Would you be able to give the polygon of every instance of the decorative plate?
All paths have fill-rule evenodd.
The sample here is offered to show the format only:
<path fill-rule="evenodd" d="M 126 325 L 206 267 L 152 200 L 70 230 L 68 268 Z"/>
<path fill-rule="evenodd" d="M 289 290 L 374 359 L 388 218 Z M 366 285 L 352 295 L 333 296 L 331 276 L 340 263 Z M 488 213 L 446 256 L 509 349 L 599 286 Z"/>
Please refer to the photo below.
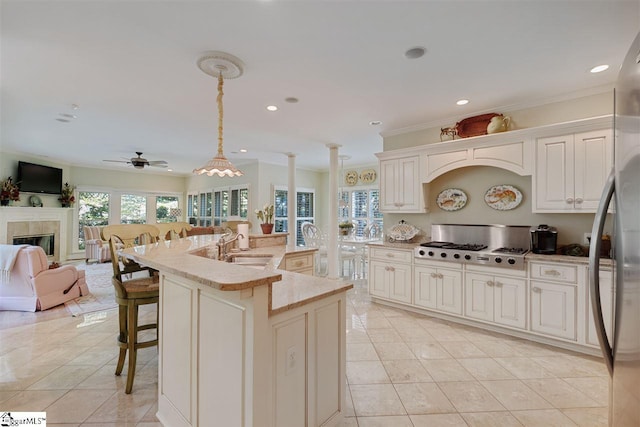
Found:
<path fill-rule="evenodd" d="M 439 193 L 437 197 L 436 202 L 439 208 L 446 211 L 456 211 L 462 209 L 466 205 L 467 201 L 467 195 L 463 190 L 455 188 L 449 188 L 451 189 L 446 189 Z"/>
<path fill-rule="evenodd" d="M 488 189 L 484 197 L 486 204 L 496 210 L 504 211 L 507 210 L 511 210 L 517 207 L 522 202 L 522 193 L 516 187 L 509 185 L 497 185 Z"/>
<path fill-rule="evenodd" d="M 376 179 L 377 175 L 375 170 L 373 169 L 369 169 L 361 171 L 360 176 L 359 175 L 360 181 L 364 184 L 368 184 L 373 183 Z"/>
<path fill-rule="evenodd" d="M 348 185 L 352 186 L 357 184 L 358 180 L 358 172 L 354 170 L 350 170 L 350 171 L 345 172 L 345 183 Z"/>
<path fill-rule="evenodd" d="M 42 202 L 38 195 L 31 195 L 29 199 L 30 206 L 35 207 L 42 207 Z"/>

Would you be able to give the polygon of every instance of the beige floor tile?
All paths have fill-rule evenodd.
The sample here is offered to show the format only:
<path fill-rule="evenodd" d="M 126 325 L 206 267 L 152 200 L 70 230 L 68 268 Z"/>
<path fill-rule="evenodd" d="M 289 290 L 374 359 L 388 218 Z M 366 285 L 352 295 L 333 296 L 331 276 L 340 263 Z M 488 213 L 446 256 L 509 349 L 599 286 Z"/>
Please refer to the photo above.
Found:
<path fill-rule="evenodd" d="M 358 423 L 356 418 L 354 417 L 346 417 L 336 426 L 339 427 L 358 427 Z"/>
<path fill-rule="evenodd" d="M 365 316 L 360 316 L 360 319 L 363 325 L 366 329 L 388 329 L 393 328 L 391 324 L 384 316 L 378 317 L 372 317 L 369 315 Z"/>
<path fill-rule="evenodd" d="M 520 357 L 527 356 L 526 354 L 519 350 L 498 339 L 494 338 L 487 340 L 477 340 L 466 338 L 482 351 L 491 357 Z"/>
<path fill-rule="evenodd" d="M 369 329 L 367 332 L 371 342 L 376 343 L 396 343 L 403 342 L 402 337 L 393 329 Z"/>
<path fill-rule="evenodd" d="M 562 378 L 569 384 L 582 392 L 599 404 L 599 406 L 606 407 L 609 405 L 609 377 L 584 377 L 580 378 Z"/>
<path fill-rule="evenodd" d="M 112 422 L 139 422 L 148 411 L 157 401 L 157 388 L 141 388 L 134 383 L 133 393 L 126 395 L 123 390 L 117 391 L 87 419 L 87 423 Z"/>
<path fill-rule="evenodd" d="M 26 390 L 31 385 L 37 382 L 59 368 L 59 365 L 33 365 L 27 364 L 0 375 L 0 384 L 3 391 L 18 390 Z"/>
<path fill-rule="evenodd" d="M 81 354 L 66 364 L 74 366 L 83 365 L 88 365 L 101 366 L 118 357 L 119 350 L 117 346 L 113 345 L 109 350 L 102 347 L 91 348 L 85 351 Z"/>
<path fill-rule="evenodd" d="M 481 350 L 472 343 L 468 341 L 445 341 L 440 343 L 444 349 L 456 359 L 465 358 L 471 358 L 488 357 L 488 355 Z"/>
<path fill-rule="evenodd" d="M 407 343 L 409 347 L 413 352 L 418 359 L 451 359 L 452 357 L 440 344 L 433 342 L 413 342 L 411 343 Z"/>
<path fill-rule="evenodd" d="M 420 329 L 420 330 L 424 331 L 419 324 L 417 320 L 413 318 L 399 317 L 388 318 L 389 323 L 398 331 L 403 330 L 403 331 L 412 330 L 416 330 Z"/>
<path fill-rule="evenodd" d="M 408 414 L 425 414 L 448 413 L 455 412 L 455 409 L 445 395 L 435 383 L 413 383 L 409 384 L 396 384 L 394 385 Z"/>
<path fill-rule="evenodd" d="M 425 328 L 438 342 L 462 342 L 467 341 L 465 337 L 457 332 L 452 328 L 443 329 Z"/>
<path fill-rule="evenodd" d="M 401 383 L 424 382 L 433 382 L 433 380 L 420 361 L 413 359 L 415 360 L 391 360 L 382 362 L 392 383 Z"/>
<path fill-rule="evenodd" d="M 529 387 L 540 395 L 549 402 L 556 408 L 576 408 L 597 407 L 601 405 L 577 389 L 567 383 L 563 380 L 558 378 L 550 378 L 546 379 L 537 379 L 521 380 Z"/>
<path fill-rule="evenodd" d="M 544 409 L 553 407 L 552 405 L 527 386 L 520 380 L 501 380 L 499 381 L 481 381 L 481 384 L 495 396 L 506 409 L 511 410 Z"/>
<path fill-rule="evenodd" d="M 562 412 L 580 427 L 609 427 L 608 416 L 608 408 L 577 408 L 575 409 L 563 409 Z"/>
<path fill-rule="evenodd" d="M 352 362 L 347 362 L 346 371 L 349 384 L 378 384 L 389 383 L 391 382 L 381 361 L 354 361 Z"/>
<path fill-rule="evenodd" d="M 369 336 L 366 331 L 362 330 L 353 330 L 347 330 L 346 336 L 346 340 L 347 344 L 356 343 L 368 343 L 371 341 Z"/>
<path fill-rule="evenodd" d="M 389 384 L 380 384 L 378 385 L 350 385 L 354 408 L 356 416 L 404 415 L 407 414 L 400 399 L 393 385 Z"/>
<path fill-rule="evenodd" d="M 42 411 L 65 394 L 68 390 L 37 390 L 33 391 L 22 391 L 17 393 L 16 395 L 2 403 L 2 408 L 7 410 L 19 412 L 22 411 Z"/>
<path fill-rule="evenodd" d="M 6 401 L 17 394 L 18 392 L 17 390 L 7 391 L 1 391 L 0 389 L 0 404 Z M 2 407 L 5 408 L 5 406 Z"/>
<path fill-rule="evenodd" d="M 541 356 L 531 357 L 531 359 L 542 366 L 557 377 L 588 377 L 593 376 L 593 370 L 589 367 L 575 362 L 577 361 L 561 356 L 555 355 L 553 356 Z"/>
<path fill-rule="evenodd" d="M 161 423 L 156 421 L 157 422 L 140 422 L 136 424 L 136 427 L 164 427 Z M 87 427 L 91 427 L 93 426 L 87 425 Z"/>
<path fill-rule="evenodd" d="M 524 357 L 498 357 L 493 359 L 510 372 L 517 378 L 521 379 L 544 378 L 552 378 L 556 376 L 543 367 L 543 366 L 528 358 Z"/>
<path fill-rule="evenodd" d="M 396 329 L 398 333 L 401 337 L 406 343 L 437 343 L 436 339 L 424 329 L 419 327 L 413 327 L 409 328 L 401 329 Z"/>
<path fill-rule="evenodd" d="M 495 361 L 490 358 L 470 358 L 466 359 L 458 359 L 458 362 L 478 380 L 492 380 L 511 379 L 515 379 L 515 377 Z"/>
<path fill-rule="evenodd" d="M 431 414 L 429 415 L 411 415 L 410 417 L 414 427 L 432 427 L 436 426 L 441 427 L 467 427 L 467 425 L 462 417 L 458 414 Z"/>
<path fill-rule="evenodd" d="M 512 415 L 518 419 L 525 427 L 566 427 L 577 426 L 574 422 L 557 409 L 549 409 L 547 410 L 538 410 L 516 411 L 512 411 Z"/>
<path fill-rule="evenodd" d="M 353 406 L 353 402 L 351 393 L 350 388 L 348 385 L 345 389 L 346 390 L 344 416 L 347 417 L 355 417 L 355 411 Z"/>
<path fill-rule="evenodd" d="M 447 382 L 438 384 L 445 394 L 453 404 L 458 412 L 496 411 L 500 411 L 505 409 L 492 394 L 487 391 L 480 383 L 474 381 L 464 382 Z"/>
<path fill-rule="evenodd" d="M 63 365 L 27 388 L 30 390 L 41 390 L 64 389 L 70 389 L 74 387 L 94 373 L 98 368 L 94 366 L 76 366 Z"/>
<path fill-rule="evenodd" d="M 422 360 L 421 362 L 434 381 L 438 382 L 463 381 L 472 381 L 476 379 L 455 359 L 435 359 L 433 360 Z"/>
<path fill-rule="evenodd" d="M 461 413 L 462 416 L 470 427 L 520 427 L 523 425 L 514 417 L 508 412 L 478 412 L 474 413 Z"/>
<path fill-rule="evenodd" d="M 381 416 L 379 417 L 358 417 L 357 419 L 359 427 L 414 427 L 409 416 Z"/>
<path fill-rule="evenodd" d="M 47 416 L 47 421 L 53 423 L 82 423 L 116 392 L 110 390 L 71 390 L 53 404 L 46 408 Z"/>
<path fill-rule="evenodd" d="M 591 371 L 591 376 L 600 376 L 609 377 L 609 374 L 603 359 L 599 358 L 595 358 L 591 356 L 577 354 L 568 354 L 563 357 L 578 365 Z"/>
<path fill-rule="evenodd" d="M 371 343 L 353 343 L 348 345 L 346 349 L 346 360 L 349 361 L 377 360 L 379 360 L 379 358 L 375 350 L 375 349 Z"/>
<path fill-rule="evenodd" d="M 158 410 L 158 405 L 156 401 L 149 409 L 146 414 L 142 417 L 141 422 L 158 422 L 158 420 L 156 416 L 156 414 Z"/>
<path fill-rule="evenodd" d="M 509 341 L 509 345 L 522 352 L 530 357 L 558 357 L 558 349 L 542 344 L 537 343 L 529 340 L 523 339 L 515 339 Z"/>
<path fill-rule="evenodd" d="M 372 343 L 377 352 L 379 356 L 380 360 L 399 360 L 416 359 L 416 357 L 409 347 L 405 343 L 399 342 L 401 343 Z"/>
<path fill-rule="evenodd" d="M 100 368 L 95 372 L 75 387 L 77 389 L 104 389 L 111 390 L 124 389 L 126 382 L 126 365 L 123 373 L 119 376 L 115 376 L 115 365 L 107 365 Z"/>

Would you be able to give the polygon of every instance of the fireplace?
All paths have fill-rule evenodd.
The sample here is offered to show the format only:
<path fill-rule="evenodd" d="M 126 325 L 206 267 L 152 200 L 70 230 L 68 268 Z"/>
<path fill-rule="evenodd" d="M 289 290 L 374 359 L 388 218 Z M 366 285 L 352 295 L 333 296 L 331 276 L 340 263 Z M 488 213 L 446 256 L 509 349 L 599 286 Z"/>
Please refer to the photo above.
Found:
<path fill-rule="evenodd" d="M 38 246 L 42 247 L 45 253 L 49 257 L 53 257 L 55 253 L 55 234 L 42 234 L 40 235 L 14 237 L 12 245 L 21 245 L 25 244 L 33 246 Z"/>

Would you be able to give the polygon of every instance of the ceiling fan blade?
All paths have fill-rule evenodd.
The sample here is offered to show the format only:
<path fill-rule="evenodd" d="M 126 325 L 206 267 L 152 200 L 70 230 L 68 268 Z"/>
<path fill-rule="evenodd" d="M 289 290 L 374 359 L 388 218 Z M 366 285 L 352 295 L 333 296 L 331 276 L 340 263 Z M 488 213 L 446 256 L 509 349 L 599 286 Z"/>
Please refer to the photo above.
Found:
<path fill-rule="evenodd" d="M 165 161 L 163 160 L 159 160 L 157 161 L 147 161 L 148 165 L 153 166 L 158 166 L 165 165 L 169 164 Z"/>
<path fill-rule="evenodd" d="M 154 162 L 150 162 L 148 166 L 153 167 L 167 168 L 169 166 L 166 164 L 154 164 Z"/>
<path fill-rule="evenodd" d="M 123 163 L 130 163 L 129 161 L 123 160 L 107 160 L 103 159 L 102 161 L 104 162 L 108 162 Z"/>

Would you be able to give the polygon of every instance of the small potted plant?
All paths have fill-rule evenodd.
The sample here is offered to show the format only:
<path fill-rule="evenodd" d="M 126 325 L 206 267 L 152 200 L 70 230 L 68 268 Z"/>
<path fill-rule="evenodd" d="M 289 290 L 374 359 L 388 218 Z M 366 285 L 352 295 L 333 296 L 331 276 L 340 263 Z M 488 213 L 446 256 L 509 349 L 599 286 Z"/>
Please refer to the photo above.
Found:
<path fill-rule="evenodd" d="M 10 201 L 20 201 L 19 193 L 19 189 L 16 183 L 12 182 L 12 177 L 9 177 L 0 183 L 0 206 L 8 206 Z"/>
<path fill-rule="evenodd" d="M 64 184 L 62 190 L 61 195 L 59 199 L 63 208 L 68 207 L 72 207 L 75 201 L 74 192 L 75 187 L 70 186 L 68 182 Z"/>
<path fill-rule="evenodd" d="M 352 223 L 348 221 L 344 221 L 344 222 L 339 223 L 338 228 L 339 226 L 339 231 L 340 235 L 344 236 L 348 236 L 353 228 L 353 224 Z"/>
<path fill-rule="evenodd" d="M 263 234 L 271 234 L 273 230 L 274 205 L 265 204 L 262 210 L 255 210 L 255 213 L 261 222 L 261 227 Z"/>

